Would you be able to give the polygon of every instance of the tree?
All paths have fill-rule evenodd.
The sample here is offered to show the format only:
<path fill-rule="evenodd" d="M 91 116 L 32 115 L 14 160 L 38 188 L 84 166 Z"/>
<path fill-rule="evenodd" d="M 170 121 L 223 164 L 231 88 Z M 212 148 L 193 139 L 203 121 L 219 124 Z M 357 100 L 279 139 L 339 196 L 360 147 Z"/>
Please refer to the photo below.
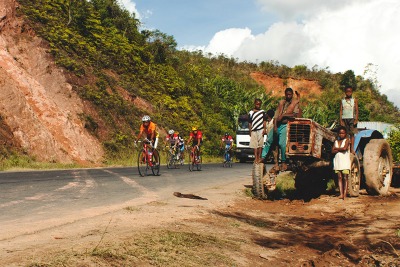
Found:
<path fill-rule="evenodd" d="M 400 161 L 400 124 L 396 124 L 393 130 L 391 132 L 388 141 L 391 147 L 393 159 L 393 161 Z"/>
<path fill-rule="evenodd" d="M 340 82 L 340 87 L 343 91 L 347 86 L 351 86 L 355 91 L 357 88 L 357 81 L 354 73 L 353 70 L 347 70 L 342 76 L 342 78 Z"/>

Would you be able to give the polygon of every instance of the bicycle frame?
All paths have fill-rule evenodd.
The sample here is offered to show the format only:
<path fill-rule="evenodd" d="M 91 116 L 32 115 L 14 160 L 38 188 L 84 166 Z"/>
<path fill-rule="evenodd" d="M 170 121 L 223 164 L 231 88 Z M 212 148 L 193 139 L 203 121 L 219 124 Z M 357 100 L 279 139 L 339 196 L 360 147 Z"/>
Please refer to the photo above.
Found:
<path fill-rule="evenodd" d="M 202 161 L 200 157 L 200 151 L 198 146 L 196 145 L 191 148 L 189 164 L 189 170 L 192 171 L 194 170 L 194 166 L 196 166 L 197 170 L 199 170 L 201 169 L 201 165 Z"/>
<path fill-rule="evenodd" d="M 160 156 L 158 152 L 155 148 L 152 147 L 151 143 L 148 139 L 144 139 L 142 142 L 142 147 L 139 151 L 137 162 L 138 169 L 140 176 L 147 176 L 149 169 L 155 175 L 159 175 L 160 167 Z"/>
<path fill-rule="evenodd" d="M 143 143 L 142 154 L 144 155 L 144 159 L 147 164 L 151 167 L 153 166 L 153 163 L 151 159 L 152 157 L 152 147 L 148 144 L 150 144 L 150 141 L 148 139 L 144 139 L 142 143 Z"/>

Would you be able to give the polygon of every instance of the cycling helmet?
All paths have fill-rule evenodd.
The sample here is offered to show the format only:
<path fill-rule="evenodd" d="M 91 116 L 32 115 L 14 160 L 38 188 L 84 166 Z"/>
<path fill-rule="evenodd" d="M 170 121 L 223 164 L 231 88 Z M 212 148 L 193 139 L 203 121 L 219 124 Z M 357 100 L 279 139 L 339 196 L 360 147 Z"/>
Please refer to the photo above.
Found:
<path fill-rule="evenodd" d="M 168 131 L 169 136 L 170 135 L 174 134 L 174 130 L 172 129 Z"/>
<path fill-rule="evenodd" d="M 225 132 L 225 136 L 229 136 L 229 133 L 227 132 Z"/>
<path fill-rule="evenodd" d="M 197 127 L 193 126 L 192 129 L 192 131 L 197 131 Z"/>
<path fill-rule="evenodd" d="M 142 122 L 149 122 L 151 120 L 150 116 L 146 115 L 142 117 Z"/>

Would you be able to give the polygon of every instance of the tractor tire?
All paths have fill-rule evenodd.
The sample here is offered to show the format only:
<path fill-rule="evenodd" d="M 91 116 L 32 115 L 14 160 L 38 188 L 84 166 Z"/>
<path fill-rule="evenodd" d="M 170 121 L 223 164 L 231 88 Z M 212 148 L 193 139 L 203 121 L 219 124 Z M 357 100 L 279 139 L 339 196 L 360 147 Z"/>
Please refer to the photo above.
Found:
<path fill-rule="evenodd" d="M 361 180 L 361 174 L 360 163 L 358 159 L 355 155 L 351 154 L 351 168 L 350 173 L 348 177 L 348 192 L 351 197 L 358 197 L 359 195 L 360 186 Z"/>
<path fill-rule="evenodd" d="M 363 165 L 365 180 L 366 185 L 368 193 L 374 195 L 381 195 L 383 196 L 388 195 L 392 177 L 392 173 L 393 163 L 391 151 L 390 147 L 387 141 L 383 139 L 371 139 L 364 149 L 363 161 Z"/>
<path fill-rule="evenodd" d="M 268 190 L 266 187 L 266 182 L 264 179 L 264 174 L 265 170 L 264 165 L 263 163 L 254 163 L 253 166 L 252 170 L 253 188 L 253 193 L 256 198 L 261 199 L 267 199 L 268 195 Z"/>

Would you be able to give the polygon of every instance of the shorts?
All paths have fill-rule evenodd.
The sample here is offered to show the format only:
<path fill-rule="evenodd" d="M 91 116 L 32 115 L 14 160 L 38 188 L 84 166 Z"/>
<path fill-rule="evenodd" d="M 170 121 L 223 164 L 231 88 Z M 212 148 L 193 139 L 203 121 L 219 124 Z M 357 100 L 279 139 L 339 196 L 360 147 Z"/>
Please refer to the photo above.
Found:
<path fill-rule="evenodd" d="M 263 147 L 264 144 L 264 140 L 263 129 L 255 131 L 253 131 L 251 132 L 250 143 L 249 147 L 252 148 L 259 148 Z"/>
<path fill-rule="evenodd" d="M 356 123 L 355 125 L 354 123 L 354 119 L 342 119 L 344 123 L 344 127 L 346 127 L 348 134 L 352 136 L 358 132 L 357 127 Z"/>
<path fill-rule="evenodd" d="M 346 169 L 344 170 L 335 170 L 335 173 L 342 172 L 344 174 L 350 174 L 350 170 Z"/>

